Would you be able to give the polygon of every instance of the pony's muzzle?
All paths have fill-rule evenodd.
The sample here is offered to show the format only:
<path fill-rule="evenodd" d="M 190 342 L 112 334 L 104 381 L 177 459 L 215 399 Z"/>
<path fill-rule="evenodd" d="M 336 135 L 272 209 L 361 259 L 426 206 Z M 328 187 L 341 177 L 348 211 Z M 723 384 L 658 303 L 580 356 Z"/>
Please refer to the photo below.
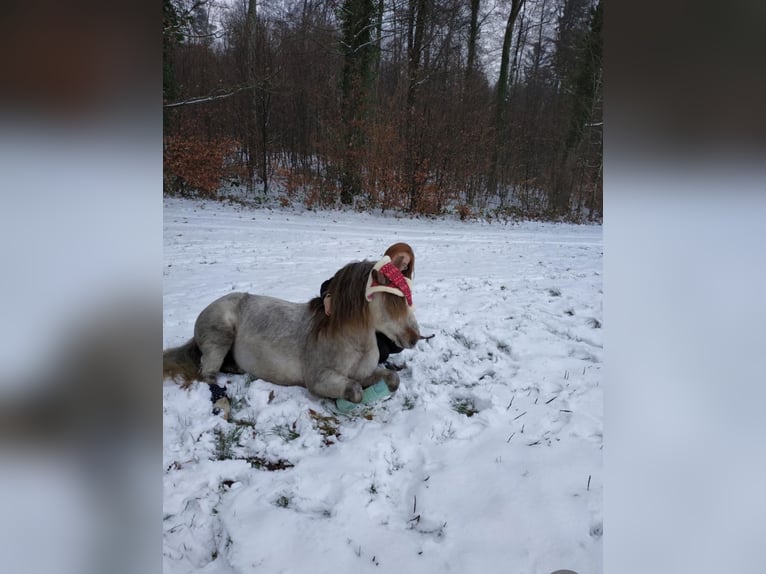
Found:
<path fill-rule="evenodd" d="M 409 349 L 414 348 L 417 343 L 421 338 L 420 334 L 416 329 L 408 328 L 405 332 L 401 342 L 403 347 Z"/>

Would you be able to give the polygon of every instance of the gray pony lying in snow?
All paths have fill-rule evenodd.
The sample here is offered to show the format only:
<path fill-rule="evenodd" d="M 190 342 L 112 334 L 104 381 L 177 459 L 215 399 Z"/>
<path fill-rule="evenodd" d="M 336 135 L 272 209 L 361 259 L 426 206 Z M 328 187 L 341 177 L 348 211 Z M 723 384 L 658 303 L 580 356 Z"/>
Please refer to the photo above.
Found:
<path fill-rule="evenodd" d="M 413 348 L 421 336 L 413 308 L 411 292 L 412 265 L 407 254 L 394 254 L 393 259 L 387 256 L 377 262 L 367 261 L 348 263 L 330 279 L 331 308 L 327 308 L 322 298 L 317 297 L 306 303 L 294 303 L 271 297 L 241 293 L 230 293 L 209 304 L 197 318 L 192 339 L 182 346 L 163 351 L 163 377 L 181 378 L 185 387 L 195 380 L 207 382 L 214 389 L 218 372 L 248 373 L 257 378 L 281 385 L 300 385 L 319 396 L 359 403 L 363 397 L 363 389 L 383 379 L 391 393 L 399 387 L 399 374 L 378 365 L 379 353 L 375 332 L 380 332 L 401 348 Z M 412 249 L 401 243 L 411 255 Z"/>

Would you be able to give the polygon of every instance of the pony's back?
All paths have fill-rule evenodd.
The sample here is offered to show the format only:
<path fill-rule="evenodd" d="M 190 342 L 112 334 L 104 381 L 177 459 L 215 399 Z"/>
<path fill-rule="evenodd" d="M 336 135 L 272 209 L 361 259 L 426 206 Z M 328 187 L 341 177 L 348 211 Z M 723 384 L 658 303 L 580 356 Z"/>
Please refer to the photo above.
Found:
<path fill-rule="evenodd" d="M 247 294 L 240 303 L 239 318 L 233 348 L 234 359 L 240 368 L 258 378 L 280 385 L 303 385 L 305 380 L 303 369 L 307 338 L 311 327 L 311 312 L 308 303 L 293 303 L 273 297 Z"/>

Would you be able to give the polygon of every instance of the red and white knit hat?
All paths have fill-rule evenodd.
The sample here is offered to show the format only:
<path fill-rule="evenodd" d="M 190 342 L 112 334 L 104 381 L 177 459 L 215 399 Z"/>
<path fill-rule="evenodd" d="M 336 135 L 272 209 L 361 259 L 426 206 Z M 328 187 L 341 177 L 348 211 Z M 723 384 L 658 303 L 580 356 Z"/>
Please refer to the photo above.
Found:
<path fill-rule="evenodd" d="M 367 300 L 371 300 L 374 293 L 379 292 L 384 292 L 393 294 L 405 298 L 409 306 L 413 307 L 412 292 L 412 280 L 404 276 L 400 270 L 392 263 L 390 256 L 385 256 L 375 264 L 368 277 L 365 293 Z M 374 278 L 374 271 L 376 271 L 388 280 L 388 284 L 380 284 Z"/>

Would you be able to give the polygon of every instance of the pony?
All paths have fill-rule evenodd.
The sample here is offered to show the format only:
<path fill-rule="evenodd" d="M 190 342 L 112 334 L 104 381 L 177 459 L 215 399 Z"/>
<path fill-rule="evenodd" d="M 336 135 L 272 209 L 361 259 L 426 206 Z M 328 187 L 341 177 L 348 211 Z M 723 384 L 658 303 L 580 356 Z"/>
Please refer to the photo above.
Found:
<path fill-rule="evenodd" d="M 328 286 L 332 301 L 331 308 L 321 296 L 304 303 L 295 303 L 272 297 L 239 292 L 227 294 L 209 304 L 196 319 L 193 338 L 183 345 L 163 352 L 163 378 L 182 379 L 184 387 L 199 379 L 214 387 L 217 372 L 244 373 L 278 385 L 306 387 L 314 395 L 335 399 L 342 398 L 354 403 L 361 403 L 363 389 L 383 379 L 391 393 L 396 391 L 400 383 L 398 373 L 379 366 L 376 332 L 382 333 L 398 346 L 411 350 L 421 338 L 410 291 L 414 254 L 409 244 L 393 244 L 381 261 L 362 261 L 349 263 L 336 272 Z"/>

